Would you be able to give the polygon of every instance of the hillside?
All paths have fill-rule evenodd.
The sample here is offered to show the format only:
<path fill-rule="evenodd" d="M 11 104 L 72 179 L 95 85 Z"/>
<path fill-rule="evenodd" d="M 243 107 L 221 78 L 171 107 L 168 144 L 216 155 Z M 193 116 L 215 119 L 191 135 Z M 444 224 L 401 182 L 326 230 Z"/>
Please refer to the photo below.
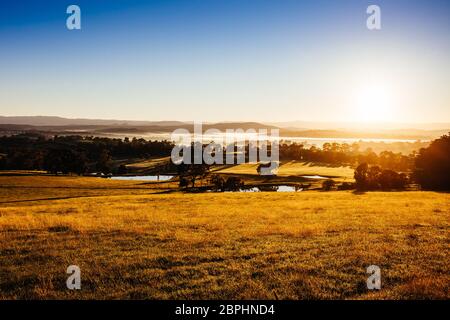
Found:
<path fill-rule="evenodd" d="M 6 185 L 32 186 L 38 201 L 10 203 L 4 197 L 0 212 L 0 298 L 47 299 L 276 299 L 449 299 L 448 231 L 450 218 L 449 195 L 445 193 L 423 192 L 375 192 L 363 194 L 344 192 L 253 193 L 185 194 L 131 194 L 129 189 L 115 189 L 114 195 L 91 192 L 96 188 L 121 188 L 117 182 L 104 180 L 99 187 L 99 179 L 81 178 L 78 182 L 56 177 L 36 177 L 34 183 L 25 177 L 9 178 L 0 187 L 3 193 Z M 82 275 L 82 291 L 69 291 L 65 289 L 66 267 L 73 264 L 80 266 Z M 382 290 L 374 292 L 366 289 L 366 267 L 375 264 L 382 269 Z M 45 199 L 50 193 L 53 185 L 62 196 L 66 191 L 70 199 Z M 19 188 L 9 188 L 9 199 L 21 199 L 14 192 L 24 192 Z M 83 197 L 76 197 L 77 191 L 81 196 L 84 190 L 91 191 Z"/>

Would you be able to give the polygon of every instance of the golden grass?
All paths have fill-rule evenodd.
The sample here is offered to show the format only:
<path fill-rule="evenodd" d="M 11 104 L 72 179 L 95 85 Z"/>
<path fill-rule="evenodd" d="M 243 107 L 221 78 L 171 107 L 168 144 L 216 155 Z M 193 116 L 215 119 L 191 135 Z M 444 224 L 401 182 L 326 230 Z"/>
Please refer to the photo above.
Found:
<path fill-rule="evenodd" d="M 140 161 L 139 161 L 132 163 L 126 165 L 126 167 L 135 171 L 137 171 L 148 170 L 161 165 L 166 164 L 170 161 L 170 157 L 164 157 L 160 158 L 148 159 Z"/>
<path fill-rule="evenodd" d="M 27 204 L 32 205 L 34 200 L 48 200 L 66 198 L 70 198 L 94 196 L 144 194 L 159 192 L 176 187 L 176 183 L 165 182 L 123 181 L 92 177 L 66 176 L 56 176 L 42 175 L 28 176 L 24 175 L 14 176 L 0 175 L 0 206 L 5 205 L 22 205 Z"/>
<path fill-rule="evenodd" d="M 325 299 L 367 299 L 450 298 L 449 246 L 450 194 L 427 192 L 377 192 L 358 195 L 349 192 L 262 193 L 159 194 L 102 196 L 35 202 L 28 206 L 12 206 L 5 204 L 0 207 L 0 298 L 54 299 L 88 298 L 103 299 L 127 298 L 172 299 Z M 82 291 L 69 291 L 65 286 L 67 265 L 80 265 L 82 276 Z M 373 264 L 380 266 L 382 273 L 382 290 L 374 292 L 366 289 L 366 267 Z"/>
<path fill-rule="evenodd" d="M 312 176 L 317 175 L 326 177 L 330 177 L 345 178 L 349 180 L 353 180 L 354 169 L 348 166 L 328 166 L 323 164 L 319 164 L 308 162 L 303 162 L 291 161 L 281 165 L 279 170 L 278 175 L 284 176 L 295 175 L 308 175 Z"/>
<path fill-rule="evenodd" d="M 353 181 L 354 168 L 346 166 L 329 166 L 321 164 L 306 162 L 291 161 L 286 163 L 282 163 L 279 168 L 277 175 L 281 177 L 286 176 L 313 176 L 317 175 L 326 177 L 335 178 L 340 181 Z M 257 175 L 257 163 L 246 163 L 226 168 L 216 172 L 220 173 L 231 174 L 246 174 Z"/>

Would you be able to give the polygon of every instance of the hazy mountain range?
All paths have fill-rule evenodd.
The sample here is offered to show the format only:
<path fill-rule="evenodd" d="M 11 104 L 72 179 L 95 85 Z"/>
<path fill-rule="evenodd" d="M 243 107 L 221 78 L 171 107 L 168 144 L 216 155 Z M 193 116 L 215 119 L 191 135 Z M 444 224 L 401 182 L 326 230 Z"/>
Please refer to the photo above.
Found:
<path fill-rule="evenodd" d="M 131 125 L 136 126 L 149 125 L 174 126 L 184 124 L 184 122 L 178 121 L 144 121 L 114 120 L 92 119 L 72 119 L 54 116 L 0 116 L 0 124 L 14 124 L 21 125 L 44 126 L 69 126 L 74 125 L 79 126 L 94 125 L 94 126 L 101 125 L 111 125 L 116 126 Z"/>
<path fill-rule="evenodd" d="M 224 131 L 228 129 L 261 129 L 280 128 L 280 135 L 291 137 L 305 137 L 361 138 L 423 139 L 434 139 L 450 131 L 450 123 L 420 123 L 414 124 L 406 123 L 366 124 L 335 122 L 337 123 L 325 122 L 293 121 L 289 122 L 275 122 L 271 123 L 251 122 L 235 122 L 203 123 L 203 130 L 213 128 Z M 145 133 L 169 133 L 178 128 L 193 130 L 193 122 L 173 121 L 147 121 L 125 120 L 83 119 L 73 119 L 51 116 L 0 116 L 0 132 L 29 131 L 38 131 L 61 134 L 78 133 L 97 135 L 118 134 L 129 134 L 138 136 Z"/>

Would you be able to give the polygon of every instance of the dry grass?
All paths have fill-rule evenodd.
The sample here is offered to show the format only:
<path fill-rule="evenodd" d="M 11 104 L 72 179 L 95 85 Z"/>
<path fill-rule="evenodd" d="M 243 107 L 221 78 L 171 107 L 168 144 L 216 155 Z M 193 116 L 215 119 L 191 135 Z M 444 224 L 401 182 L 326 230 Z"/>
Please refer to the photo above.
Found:
<path fill-rule="evenodd" d="M 280 166 L 279 172 L 278 174 L 283 176 L 296 175 L 309 175 L 311 176 L 316 175 L 333 178 L 333 177 L 340 178 L 345 178 L 349 180 L 353 180 L 354 170 L 353 168 L 346 166 L 334 166 L 309 162 L 303 162 L 291 161 Z"/>
<path fill-rule="evenodd" d="M 275 299 L 363 299 L 450 298 L 449 246 L 450 195 L 445 193 L 415 192 L 370 193 L 358 195 L 348 192 L 334 192 L 266 193 L 256 193 L 115 195 L 33 202 L 27 206 L 0 205 L 0 298 L 53 299 L 87 298 L 104 299 L 124 298 L 175 299 Z M 82 273 L 82 291 L 70 291 L 65 288 L 66 267 L 73 264 L 79 265 Z M 374 292 L 366 289 L 366 267 L 373 264 L 380 266 L 382 273 L 382 290 Z M 48 185 L 57 183 L 49 177 Z"/>
<path fill-rule="evenodd" d="M 326 165 L 308 162 L 303 162 L 291 161 L 286 163 L 282 163 L 279 168 L 277 175 L 282 177 L 289 176 L 314 176 L 316 175 L 333 178 L 338 181 L 353 181 L 354 168 L 340 166 L 326 166 Z M 257 163 L 246 163 L 226 168 L 216 172 L 220 173 L 233 174 L 247 174 L 257 175 Z"/>
<path fill-rule="evenodd" d="M 35 200 L 49 200 L 71 198 L 99 196 L 114 195 L 120 195 L 145 194 L 164 191 L 168 189 L 176 187 L 176 183 L 164 182 L 123 181 L 92 177 L 66 176 L 60 176 L 38 175 L 33 176 L 21 175 L 16 176 L 0 175 L 0 206 L 10 205 L 33 205 Z"/>
<path fill-rule="evenodd" d="M 147 159 L 131 163 L 126 165 L 126 167 L 134 172 L 145 172 L 146 170 L 150 170 L 155 168 L 156 167 L 166 164 L 170 161 L 170 157 L 161 157 L 163 158 L 159 158 Z"/>

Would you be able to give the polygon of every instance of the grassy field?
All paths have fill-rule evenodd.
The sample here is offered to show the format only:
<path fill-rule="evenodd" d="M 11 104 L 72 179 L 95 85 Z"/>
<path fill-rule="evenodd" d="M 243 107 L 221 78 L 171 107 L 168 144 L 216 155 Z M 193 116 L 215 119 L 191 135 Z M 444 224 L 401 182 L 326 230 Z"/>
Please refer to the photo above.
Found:
<path fill-rule="evenodd" d="M 168 163 L 170 159 L 170 157 L 164 157 L 162 158 L 158 158 L 142 160 L 128 164 L 126 166 L 131 172 L 136 173 L 142 173 Z"/>
<path fill-rule="evenodd" d="M 86 197 L 116 195 L 146 194 L 166 191 L 172 188 L 176 188 L 176 184 L 165 182 L 123 181 L 92 177 L 66 176 L 32 175 L 21 174 L 14 175 L 0 174 L 0 206 L 25 205 L 34 205 L 36 200 L 47 201 L 51 201 L 61 199 Z"/>
<path fill-rule="evenodd" d="M 291 161 L 286 163 L 282 163 L 279 168 L 277 175 L 281 177 L 294 176 L 313 176 L 317 175 L 329 178 L 333 178 L 337 181 L 353 181 L 354 169 L 345 166 L 333 166 L 309 162 L 303 162 Z M 257 175 L 257 164 L 253 163 L 247 163 L 229 167 L 219 171 L 216 173 L 249 175 Z"/>
<path fill-rule="evenodd" d="M 37 176 L 33 177 L 0 177 L 0 299 L 18 298 L 25 299 L 116 299 L 257 299 L 377 299 L 450 298 L 449 246 L 450 242 L 450 195 L 446 193 L 422 192 L 400 192 L 355 194 L 351 192 L 246 193 L 162 194 L 155 193 L 162 185 L 89 178 Z M 371 264 L 379 265 L 382 273 L 382 290 L 372 292 L 366 288 L 366 268 Z M 66 288 L 66 267 L 77 264 L 81 268 L 82 290 L 72 292 Z M 70 191 L 70 199 L 50 199 L 54 194 L 61 196 Z M 31 200 L 37 201 L 14 202 L 17 198 Z"/>

